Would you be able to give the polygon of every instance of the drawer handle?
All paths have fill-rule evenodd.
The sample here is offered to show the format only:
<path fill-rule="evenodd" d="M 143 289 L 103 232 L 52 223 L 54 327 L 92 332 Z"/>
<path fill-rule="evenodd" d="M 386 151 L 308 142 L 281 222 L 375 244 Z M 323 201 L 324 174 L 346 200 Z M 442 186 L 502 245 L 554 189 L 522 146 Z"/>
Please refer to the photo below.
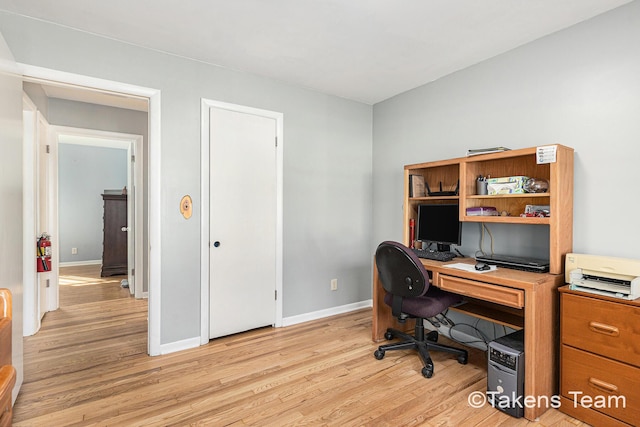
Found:
<path fill-rule="evenodd" d="M 590 377 L 588 381 L 591 386 L 597 389 L 610 393 L 614 394 L 618 394 L 618 387 L 614 385 L 592 377 Z"/>
<path fill-rule="evenodd" d="M 619 336 L 619 329 L 616 327 L 592 321 L 592 322 L 589 323 L 589 329 L 590 329 L 594 332 L 595 332 L 616 337 Z"/>

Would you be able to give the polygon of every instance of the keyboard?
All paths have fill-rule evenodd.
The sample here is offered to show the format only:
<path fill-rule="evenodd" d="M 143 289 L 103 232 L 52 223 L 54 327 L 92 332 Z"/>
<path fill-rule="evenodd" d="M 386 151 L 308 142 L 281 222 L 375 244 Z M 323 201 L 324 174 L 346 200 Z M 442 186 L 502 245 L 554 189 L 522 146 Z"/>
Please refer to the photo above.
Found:
<path fill-rule="evenodd" d="M 420 258 L 428 259 L 432 260 L 441 261 L 449 261 L 457 256 L 452 252 L 438 251 L 434 251 L 426 249 L 412 249 L 415 254 Z"/>

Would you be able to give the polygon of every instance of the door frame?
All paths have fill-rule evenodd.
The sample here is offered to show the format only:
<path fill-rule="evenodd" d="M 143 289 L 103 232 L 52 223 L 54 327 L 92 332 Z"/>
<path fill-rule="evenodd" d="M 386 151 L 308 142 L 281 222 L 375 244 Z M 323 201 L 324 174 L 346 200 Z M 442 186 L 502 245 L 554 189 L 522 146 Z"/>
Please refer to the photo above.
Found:
<path fill-rule="evenodd" d="M 130 225 L 133 219 L 134 227 L 133 245 L 128 245 L 129 254 L 133 246 L 134 261 L 132 265 L 127 266 L 128 275 L 131 283 L 131 273 L 132 267 L 142 269 L 143 263 L 143 212 L 144 190 L 142 182 L 143 172 L 143 139 L 141 135 L 72 127 L 51 125 L 51 143 L 56 145 L 54 151 L 59 162 L 58 144 L 65 144 L 122 149 L 127 151 L 127 188 L 129 192 L 129 200 L 133 199 L 133 204 L 128 204 L 127 218 Z M 131 292 L 135 291 L 135 298 L 142 298 L 146 296 L 143 292 L 143 280 L 137 280 L 133 275 L 133 283 L 129 284 Z M 54 185 L 59 189 L 59 181 L 56 173 Z M 131 206 L 136 216 L 132 219 L 129 214 Z M 131 164 L 135 170 L 134 177 L 131 177 Z M 59 226 L 56 231 L 57 241 L 59 244 Z M 58 285 L 55 293 L 59 292 Z M 141 279 L 142 275 L 137 276 Z"/>
<path fill-rule="evenodd" d="M 39 121 L 43 119 L 37 108 L 30 98 L 23 91 L 23 192 L 25 196 L 23 200 L 23 336 L 30 336 L 36 333 L 41 327 L 40 286 L 36 270 L 33 265 L 34 255 L 34 247 L 33 242 L 37 241 L 38 181 L 36 173 L 38 155 L 39 135 L 38 129 Z"/>
<path fill-rule="evenodd" d="M 144 249 L 148 252 L 148 277 L 149 283 L 148 290 L 149 294 L 148 309 L 148 354 L 152 356 L 161 354 L 161 233 L 161 90 L 55 70 L 26 64 L 18 63 L 17 68 L 24 78 L 37 81 L 46 81 L 57 84 L 66 84 L 71 86 L 147 98 L 149 102 L 148 115 L 149 120 L 148 133 L 148 195 L 148 247 Z M 25 197 L 30 196 L 25 193 Z"/>
<path fill-rule="evenodd" d="M 209 239 L 210 227 L 209 221 L 210 209 L 210 186 L 209 182 L 210 176 L 210 108 L 216 108 L 256 115 L 276 120 L 276 217 L 276 266 L 275 270 L 276 308 L 274 323 L 275 327 L 282 327 L 283 273 L 283 149 L 284 145 L 283 130 L 283 113 L 201 98 L 201 104 L 201 258 L 201 345 L 207 344 L 209 340 L 209 319 L 210 309 L 209 305 L 210 291 L 210 243 Z"/>

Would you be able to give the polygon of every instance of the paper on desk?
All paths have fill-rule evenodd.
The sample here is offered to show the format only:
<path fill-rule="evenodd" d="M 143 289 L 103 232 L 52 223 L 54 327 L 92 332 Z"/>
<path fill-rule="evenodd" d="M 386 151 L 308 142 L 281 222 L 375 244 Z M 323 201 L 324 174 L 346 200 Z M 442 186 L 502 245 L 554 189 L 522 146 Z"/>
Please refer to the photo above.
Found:
<path fill-rule="evenodd" d="M 481 273 L 486 273 L 492 271 L 494 271 L 498 268 L 494 265 L 489 265 L 490 269 L 489 270 L 479 271 L 475 269 L 475 265 L 463 263 L 453 263 L 451 264 L 446 264 L 442 266 L 444 267 L 453 268 L 470 272 Z"/>

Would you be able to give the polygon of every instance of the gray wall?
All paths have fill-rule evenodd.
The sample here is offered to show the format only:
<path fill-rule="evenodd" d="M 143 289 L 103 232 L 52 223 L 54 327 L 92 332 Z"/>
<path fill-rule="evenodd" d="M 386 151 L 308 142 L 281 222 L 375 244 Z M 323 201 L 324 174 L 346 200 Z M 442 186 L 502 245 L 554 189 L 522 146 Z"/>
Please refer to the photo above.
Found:
<path fill-rule="evenodd" d="M 195 214 L 191 221 L 183 221 L 175 207 L 183 194 L 199 195 L 199 110 L 201 97 L 283 112 L 285 118 L 284 183 L 284 316 L 292 316 L 370 298 L 371 254 L 375 242 L 402 237 L 402 170 L 403 164 L 462 156 L 468 148 L 503 145 L 513 148 L 558 143 L 576 147 L 574 251 L 639 258 L 633 238 L 640 234 L 635 216 L 640 202 L 626 183 L 634 183 L 634 163 L 639 157 L 640 119 L 640 59 L 636 41 L 640 39 L 640 2 L 633 3 L 376 105 L 372 107 L 265 79 L 143 49 L 18 16 L 0 13 L 0 29 L 19 62 L 160 89 L 162 93 L 162 272 L 161 343 L 168 343 L 199 336 L 199 261 L 200 223 L 197 195 L 194 200 Z M 471 252 L 477 247 L 477 226 L 464 229 L 463 247 Z M 337 276 L 341 283 L 339 292 L 329 292 L 329 280 Z M 497 250 L 505 247 L 502 230 L 496 230 Z M 538 234 L 536 228 L 524 230 L 523 243 Z M 526 250 L 536 252 L 543 243 L 533 243 Z"/>
<path fill-rule="evenodd" d="M 373 151 L 374 173 L 374 241 L 402 237 L 402 173 L 404 164 L 465 156 L 467 149 L 502 145 L 514 148 L 560 143 L 575 148 L 574 237 L 574 252 L 633 258 L 640 258 L 636 236 L 640 236 L 640 223 L 637 219 L 640 203 L 635 186 L 637 165 L 640 153 L 640 2 L 633 2 L 620 8 L 375 105 Z M 514 228 L 491 226 L 497 252 L 507 253 L 521 245 L 531 254 L 538 253 L 545 243 L 537 241 L 535 227 L 521 227 L 525 234 L 518 239 L 505 232 Z M 478 225 L 464 224 L 463 246 L 469 255 L 478 248 Z"/>
<path fill-rule="evenodd" d="M 23 198 L 22 153 L 23 149 L 22 128 L 22 82 L 12 74 L 17 70 L 4 68 L 13 60 L 12 54 L 0 33 L 0 121 L 1 125 L 0 140 L 0 217 L 0 288 L 8 288 L 12 294 L 12 363 L 16 369 L 17 377 L 13 393 L 14 402 L 23 380 L 23 231 L 22 208 Z M 29 258 L 33 257 L 33 251 L 24 248 L 30 254 Z"/>
<path fill-rule="evenodd" d="M 144 112 L 74 101 L 52 98 L 48 98 L 48 120 L 51 125 L 55 125 L 98 130 L 125 133 L 143 136 L 143 143 L 146 147 L 146 143 L 148 136 L 148 114 Z"/>
<path fill-rule="evenodd" d="M 372 252 L 371 175 L 372 107 L 355 102 L 287 85 L 276 81 L 180 58 L 34 20 L 1 12 L 0 28 L 17 61 L 43 67 L 154 88 L 161 90 L 162 139 L 161 188 L 161 308 L 161 343 L 165 344 L 196 337 L 200 335 L 200 182 L 200 99 L 206 98 L 280 112 L 284 113 L 284 256 L 283 315 L 287 317 L 365 300 L 371 297 L 371 256 Z M 188 221 L 184 220 L 176 207 L 184 193 L 194 196 L 194 216 Z M 329 286 L 331 278 L 339 278 L 339 292 L 330 291 Z"/>
<path fill-rule="evenodd" d="M 58 180 L 59 190 L 58 195 L 59 237 L 60 262 L 72 262 L 101 260 L 103 249 L 103 201 L 101 195 L 105 189 L 122 189 L 127 183 L 127 150 L 122 149 L 70 144 L 58 144 Z M 78 248 L 77 254 L 72 255 L 71 248 Z"/>
<path fill-rule="evenodd" d="M 373 162 L 374 166 L 373 240 L 402 239 L 402 205 L 403 165 L 408 164 L 464 156 L 469 148 L 504 146 L 518 148 L 558 143 L 575 148 L 574 219 L 573 252 L 632 258 L 640 258 L 635 236 L 640 236 L 640 223 L 636 219 L 640 201 L 630 183 L 635 182 L 636 163 L 640 157 L 640 51 L 640 2 L 634 2 L 609 13 L 544 38 L 378 104 L 374 108 Z M 495 253 L 543 256 L 548 247 L 548 226 L 518 226 L 491 223 Z M 469 256 L 479 249 L 480 225 L 464 223 L 462 251 Z M 490 339 L 504 333 L 484 321 L 477 325 Z M 476 324 L 476 320 L 452 312 L 451 317 L 458 324 Z M 489 249 L 489 242 L 485 240 L 484 249 Z M 472 334 L 471 328 L 462 328 Z"/>

